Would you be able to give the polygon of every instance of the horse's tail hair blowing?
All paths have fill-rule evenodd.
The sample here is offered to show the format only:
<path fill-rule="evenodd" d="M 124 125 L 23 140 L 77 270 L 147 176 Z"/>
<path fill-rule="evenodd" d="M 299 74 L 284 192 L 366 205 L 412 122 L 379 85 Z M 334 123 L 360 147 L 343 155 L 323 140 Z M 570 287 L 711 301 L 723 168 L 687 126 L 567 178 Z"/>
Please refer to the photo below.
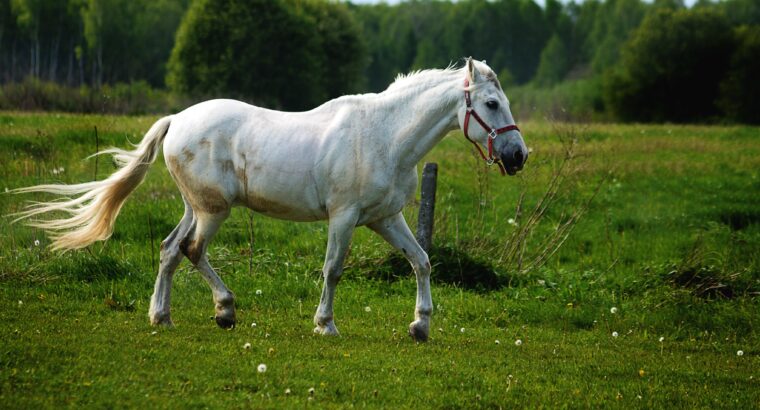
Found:
<path fill-rule="evenodd" d="M 64 185 L 48 184 L 16 189 L 15 193 L 43 192 L 66 196 L 65 198 L 48 202 L 34 202 L 23 211 L 16 214 L 17 218 L 14 222 L 42 214 L 54 212 L 62 212 L 69 215 L 60 219 L 44 220 L 32 220 L 26 224 L 45 230 L 53 240 L 51 246 L 53 250 L 71 250 L 85 247 L 96 241 L 106 240 L 111 236 L 117 215 L 128 196 L 141 184 L 150 166 L 155 160 L 171 122 L 171 116 L 167 116 L 155 122 L 137 147 L 131 151 L 112 148 L 94 154 L 112 154 L 115 161 L 121 168 L 104 180 L 72 185 Z M 68 196 L 78 196 L 72 199 Z"/>

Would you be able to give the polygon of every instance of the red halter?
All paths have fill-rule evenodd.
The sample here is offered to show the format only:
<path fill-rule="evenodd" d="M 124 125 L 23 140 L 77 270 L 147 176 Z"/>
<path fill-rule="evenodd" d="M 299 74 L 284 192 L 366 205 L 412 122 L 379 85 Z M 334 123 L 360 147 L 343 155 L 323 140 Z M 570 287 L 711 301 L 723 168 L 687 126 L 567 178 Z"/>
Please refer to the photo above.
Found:
<path fill-rule="evenodd" d="M 497 129 L 488 125 L 477 113 L 472 106 L 469 89 L 469 82 L 466 78 L 464 83 L 465 91 L 465 98 L 467 110 L 465 115 L 463 131 L 465 137 L 476 147 L 482 158 L 486 161 L 488 165 L 497 164 L 503 177 L 506 173 L 506 170 L 500 159 L 493 156 L 493 140 L 500 134 L 515 130 L 520 131 L 517 125 L 509 125 Z M 471 115 L 475 119 L 488 134 L 488 140 L 487 144 L 488 152 L 488 156 L 485 155 L 479 144 L 470 138 L 468 134 L 469 120 Z"/>

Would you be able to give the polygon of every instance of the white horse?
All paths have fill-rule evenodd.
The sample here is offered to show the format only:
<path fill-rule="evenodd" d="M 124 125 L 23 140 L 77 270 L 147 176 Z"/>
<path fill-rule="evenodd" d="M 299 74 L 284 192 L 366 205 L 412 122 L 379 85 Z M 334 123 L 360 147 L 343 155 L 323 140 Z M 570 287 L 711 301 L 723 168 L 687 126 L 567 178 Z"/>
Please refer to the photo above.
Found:
<path fill-rule="evenodd" d="M 129 194 L 140 184 L 162 145 L 169 172 L 179 187 L 186 208 L 180 222 L 161 244 L 159 270 L 148 313 L 152 324 L 173 325 L 170 316 L 170 290 L 174 271 L 185 255 L 211 285 L 217 325 L 231 328 L 235 323 L 234 296 L 210 265 L 205 252 L 210 241 L 230 212 L 232 206 L 241 205 L 265 215 L 293 221 L 329 220 L 327 248 L 323 269 L 324 283 L 321 298 L 314 319 L 316 334 L 338 335 L 333 316 L 333 299 L 354 229 L 358 226 L 367 226 L 404 254 L 416 272 L 417 286 L 415 317 L 408 330 L 415 340 L 427 340 L 433 307 L 429 282 L 431 268 L 427 253 L 419 246 L 400 211 L 414 195 L 417 183 L 416 164 L 450 131 L 459 126 L 487 159 L 512 175 L 521 169 L 529 154 L 511 115 L 508 101 L 493 71 L 484 63 L 469 58 L 461 69 L 427 70 L 400 77 L 383 93 L 340 97 L 307 112 L 289 113 L 274 111 L 231 100 L 210 100 L 156 121 L 133 152 L 110 148 L 121 168 L 105 180 L 73 185 L 43 185 L 20 189 L 16 192 L 44 192 L 77 197 L 38 203 L 21 213 L 19 219 L 53 211 L 64 211 L 70 217 L 29 223 L 48 231 L 53 239 L 52 248 L 62 250 L 81 248 L 111 235 L 117 214 Z M 476 118 L 481 127 L 470 125 L 470 117 Z"/>

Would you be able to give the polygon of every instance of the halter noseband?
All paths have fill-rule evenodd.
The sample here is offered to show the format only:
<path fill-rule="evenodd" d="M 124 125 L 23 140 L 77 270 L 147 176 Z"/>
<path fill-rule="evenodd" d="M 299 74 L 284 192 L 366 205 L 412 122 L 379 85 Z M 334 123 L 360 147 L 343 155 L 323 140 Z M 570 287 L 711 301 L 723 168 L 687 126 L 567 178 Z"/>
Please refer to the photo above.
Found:
<path fill-rule="evenodd" d="M 500 159 L 493 156 L 493 140 L 500 134 L 508 132 L 513 130 L 520 131 L 517 125 L 508 125 L 498 129 L 491 127 L 480 117 L 472 106 L 469 88 L 469 82 L 466 78 L 464 84 L 465 90 L 466 112 L 463 130 L 464 136 L 476 147 L 482 158 L 486 161 L 489 166 L 495 163 L 497 164 L 502 175 L 506 175 L 506 170 Z M 488 156 L 485 155 L 480 145 L 470 138 L 468 134 L 468 129 L 470 116 L 474 117 L 475 119 L 488 134 L 488 140 L 487 144 L 488 152 Z"/>

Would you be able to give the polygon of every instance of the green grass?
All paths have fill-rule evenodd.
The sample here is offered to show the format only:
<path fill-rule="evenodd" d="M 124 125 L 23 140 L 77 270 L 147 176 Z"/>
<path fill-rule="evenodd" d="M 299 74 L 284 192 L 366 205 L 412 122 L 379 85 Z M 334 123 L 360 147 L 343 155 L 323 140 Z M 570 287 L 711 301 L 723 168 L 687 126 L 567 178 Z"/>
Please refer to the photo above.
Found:
<path fill-rule="evenodd" d="M 760 128 L 657 125 L 555 125 L 537 122 L 522 125 L 533 152 L 525 171 L 515 178 L 501 178 L 494 169 L 487 173 L 459 133 L 452 134 L 426 159 L 440 163 L 433 272 L 434 313 L 430 343 L 414 344 L 405 333 L 413 315 L 415 286 L 410 267 L 367 229 L 358 229 L 336 299 L 335 314 L 341 338 L 314 337 L 312 317 L 319 298 L 326 229 L 325 223 L 297 224 L 253 216 L 253 251 L 247 210 L 236 209 L 211 245 L 210 259 L 237 297 L 239 326 L 230 332 L 215 326 L 210 290 L 185 261 L 176 273 L 173 290 L 173 329 L 151 328 L 146 317 L 161 241 L 181 218 L 181 199 L 160 159 L 122 210 L 112 240 L 83 251 L 57 255 L 44 250 L 49 241 L 40 231 L 0 220 L 0 407 L 305 407 L 590 407 L 699 407 L 750 408 L 760 404 L 760 156 Z M 0 113 L 0 191 L 46 182 L 82 183 L 95 177 L 95 159 L 83 159 L 95 151 L 94 127 L 98 127 L 99 147 L 137 142 L 156 118 L 5 113 Z M 534 208 L 564 154 L 558 136 L 579 136 L 576 156 L 553 204 L 525 242 L 525 255 L 540 251 L 542 240 L 607 178 L 562 248 L 541 268 L 519 272 L 499 256 L 516 228 L 508 223 L 522 194 L 525 211 Z M 25 201 L 42 197 L 0 194 L 0 215 L 18 211 Z M 98 159 L 98 179 L 115 169 L 106 157 Z M 404 211 L 413 227 L 417 209 L 412 203 Z M 267 364 L 266 374 L 255 370 L 260 363 Z"/>

